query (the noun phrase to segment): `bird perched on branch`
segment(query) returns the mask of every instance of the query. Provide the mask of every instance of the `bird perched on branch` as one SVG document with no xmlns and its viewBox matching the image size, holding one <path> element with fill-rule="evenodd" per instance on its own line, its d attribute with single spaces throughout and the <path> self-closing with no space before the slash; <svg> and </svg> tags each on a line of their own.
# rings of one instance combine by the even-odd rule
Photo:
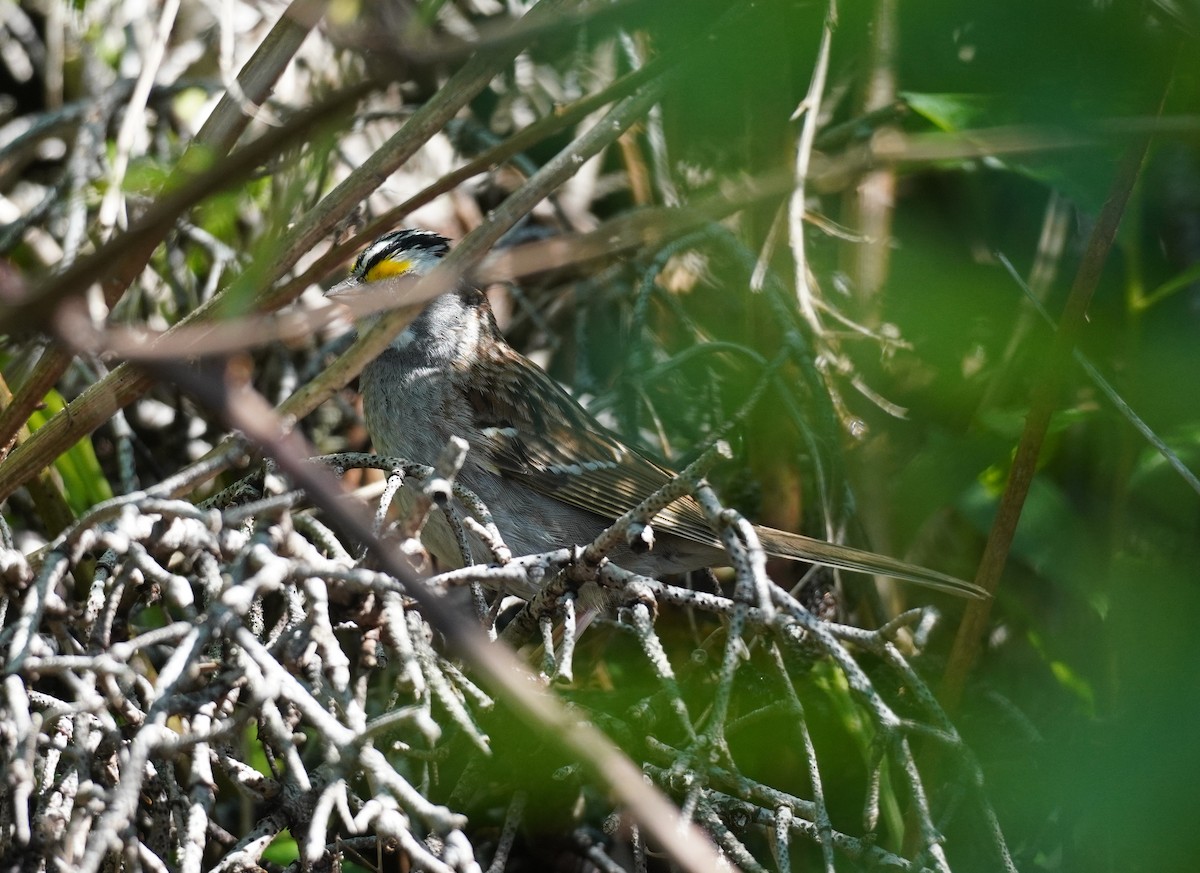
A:
<svg viewBox="0 0 1200 873">
<path fill-rule="evenodd" d="M 665 485 L 675 474 L 613 435 L 538 366 L 510 347 L 501 334 L 483 292 L 463 281 L 435 299 L 362 373 L 360 381 L 367 427 L 377 452 L 430 465 L 452 435 L 465 439 L 471 448 L 458 478 L 487 504 L 502 535 L 515 556 L 590 542 L 614 520 Z M 653 520 L 654 546 L 646 552 L 622 545 L 608 555 L 617 565 L 636 573 L 655 576 L 726 564 L 727 557 L 698 503 L 690 496 L 675 501 Z M 957 595 L 983 597 L 982 589 L 959 579 L 884 556 L 770 528 L 754 528 L 769 555 L 906 580 Z M 425 230 L 404 229 L 382 235 L 361 253 L 336 292 L 398 276 L 423 276 L 433 269 L 450 248 L 446 238 Z"/>
</svg>

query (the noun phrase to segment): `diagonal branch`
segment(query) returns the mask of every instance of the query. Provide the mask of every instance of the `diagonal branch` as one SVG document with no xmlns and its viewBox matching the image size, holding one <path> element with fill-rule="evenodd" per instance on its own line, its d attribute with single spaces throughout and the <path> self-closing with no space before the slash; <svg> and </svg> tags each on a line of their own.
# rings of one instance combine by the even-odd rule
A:
<svg viewBox="0 0 1200 873">
<path fill-rule="evenodd" d="M 1118 166 L 1115 178 L 1091 234 L 1062 315 L 1053 343 L 1046 354 L 1042 369 L 1043 377 L 1035 386 L 1026 422 L 975 580 L 991 594 L 996 592 L 1014 537 L 1024 503 L 1037 468 L 1038 457 L 1051 417 L 1059 401 L 1064 373 L 1071 372 L 1070 358 L 1084 324 L 1088 307 L 1115 239 L 1118 227 L 1148 151 L 1151 137 L 1148 133 L 1136 139 L 1127 149 Z M 980 651 L 994 601 L 993 597 L 968 603 L 957 633 L 940 689 L 940 695 L 947 709 L 954 710 L 960 700 L 969 673 Z"/>
</svg>

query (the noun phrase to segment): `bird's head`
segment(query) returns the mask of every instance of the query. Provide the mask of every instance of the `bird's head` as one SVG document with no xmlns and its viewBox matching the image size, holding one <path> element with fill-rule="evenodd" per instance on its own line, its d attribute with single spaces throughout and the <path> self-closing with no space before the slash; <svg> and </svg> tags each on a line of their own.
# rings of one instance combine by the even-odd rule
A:
<svg viewBox="0 0 1200 873">
<path fill-rule="evenodd" d="M 453 360 L 482 335 L 500 336 L 483 293 L 469 282 L 458 282 L 449 290 L 427 304 L 424 310 L 392 344 L 393 349 L 409 348 L 416 333 L 438 338 L 421 346 L 430 354 Z M 434 269 L 449 250 L 449 241 L 437 233 L 418 229 L 401 229 L 384 234 L 367 246 L 356 259 L 347 278 L 326 293 L 330 297 L 364 291 L 376 283 L 385 283 L 392 279 L 424 276 Z M 379 316 L 369 315 L 357 319 L 360 332 L 374 324 Z"/>
<path fill-rule="evenodd" d="M 371 243 L 355 260 L 349 278 L 359 284 L 372 282 L 398 275 L 423 275 L 429 272 L 449 250 L 449 241 L 440 235 L 429 231 L 414 229 L 402 229 L 384 234 Z"/>
<path fill-rule="evenodd" d="M 397 276 L 423 276 L 432 270 L 449 249 L 449 241 L 444 237 L 430 231 L 415 229 L 402 229 L 389 232 L 379 237 L 363 250 L 356 259 L 347 278 L 330 289 L 327 296 L 333 296 L 370 283 Z"/>
<path fill-rule="evenodd" d="M 326 297 L 353 306 L 356 298 L 371 284 L 394 278 L 407 277 L 420 277 L 428 274 L 449 251 L 449 240 L 434 232 L 418 229 L 401 229 L 386 233 L 376 239 L 359 254 L 346 278 L 326 291 Z M 359 318 L 360 329 L 375 323 L 376 315 L 366 315 Z"/>
</svg>

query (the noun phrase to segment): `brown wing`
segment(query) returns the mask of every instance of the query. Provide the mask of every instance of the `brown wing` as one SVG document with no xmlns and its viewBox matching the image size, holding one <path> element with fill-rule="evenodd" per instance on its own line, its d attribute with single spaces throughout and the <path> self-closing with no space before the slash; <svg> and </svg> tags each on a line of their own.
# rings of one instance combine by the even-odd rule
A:
<svg viewBox="0 0 1200 873">
<path fill-rule="evenodd" d="M 494 472 L 519 481 L 533 489 L 571 505 L 615 520 L 671 480 L 672 472 L 630 448 L 600 424 L 544 372 L 507 346 L 498 346 L 493 359 L 480 366 L 467 382 L 474 386 L 467 394 L 484 444 L 471 447 L 486 457 Z M 974 584 L 885 556 L 771 529 L 757 529 L 768 553 L 856 571 L 891 576 L 962 596 L 987 597 L 986 592 Z M 674 502 L 656 517 L 657 527 L 705 545 L 719 545 L 698 503 L 689 496 Z"/>
<path fill-rule="evenodd" d="M 479 366 L 468 383 L 474 386 L 467 394 L 476 416 L 475 423 L 486 444 L 472 448 L 483 453 L 495 471 L 566 503 L 614 519 L 657 491 L 672 478 L 673 472 L 643 456 L 602 426 L 540 368 L 508 347 L 499 346 L 492 360 Z M 690 496 L 677 501 L 657 516 L 658 525 L 688 539 L 707 544 L 717 543 L 699 505 Z"/>
</svg>

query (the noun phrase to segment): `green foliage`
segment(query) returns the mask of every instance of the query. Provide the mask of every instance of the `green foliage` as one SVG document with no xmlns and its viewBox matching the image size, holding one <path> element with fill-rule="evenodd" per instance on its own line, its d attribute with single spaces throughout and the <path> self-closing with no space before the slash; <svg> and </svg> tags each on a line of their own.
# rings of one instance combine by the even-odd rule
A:
<svg viewBox="0 0 1200 873">
<path fill-rule="evenodd" d="M 285 829 L 277 835 L 263 853 L 263 859 L 268 862 L 273 863 L 285 868 L 299 861 L 299 847 L 289 831 Z"/>
<path fill-rule="evenodd" d="M 78 515 L 96 504 L 113 496 L 111 487 L 98 460 L 90 436 L 84 436 L 55 460 L 55 469 L 62 478 L 64 495 L 71 509 Z M 49 417 L 65 408 L 65 401 L 58 392 L 52 390 L 46 395 L 43 407 L 32 414 L 29 420 L 30 429 L 34 431 L 43 425 Z"/>
<path fill-rule="evenodd" d="M 148 156 L 140 156 L 131 161 L 127 169 L 124 184 L 124 190 L 132 195 L 152 196 L 164 190 L 174 171 L 173 164 Z"/>
<path fill-rule="evenodd" d="M 1013 111 L 1002 112 L 996 99 L 986 95 L 966 93 L 956 94 L 943 94 L 908 92 L 901 92 L 900 96 L 910 108 L 944 131 L 955 132 L 981 127 L 996 125 L 1013 118 Z"/>
</svg>

